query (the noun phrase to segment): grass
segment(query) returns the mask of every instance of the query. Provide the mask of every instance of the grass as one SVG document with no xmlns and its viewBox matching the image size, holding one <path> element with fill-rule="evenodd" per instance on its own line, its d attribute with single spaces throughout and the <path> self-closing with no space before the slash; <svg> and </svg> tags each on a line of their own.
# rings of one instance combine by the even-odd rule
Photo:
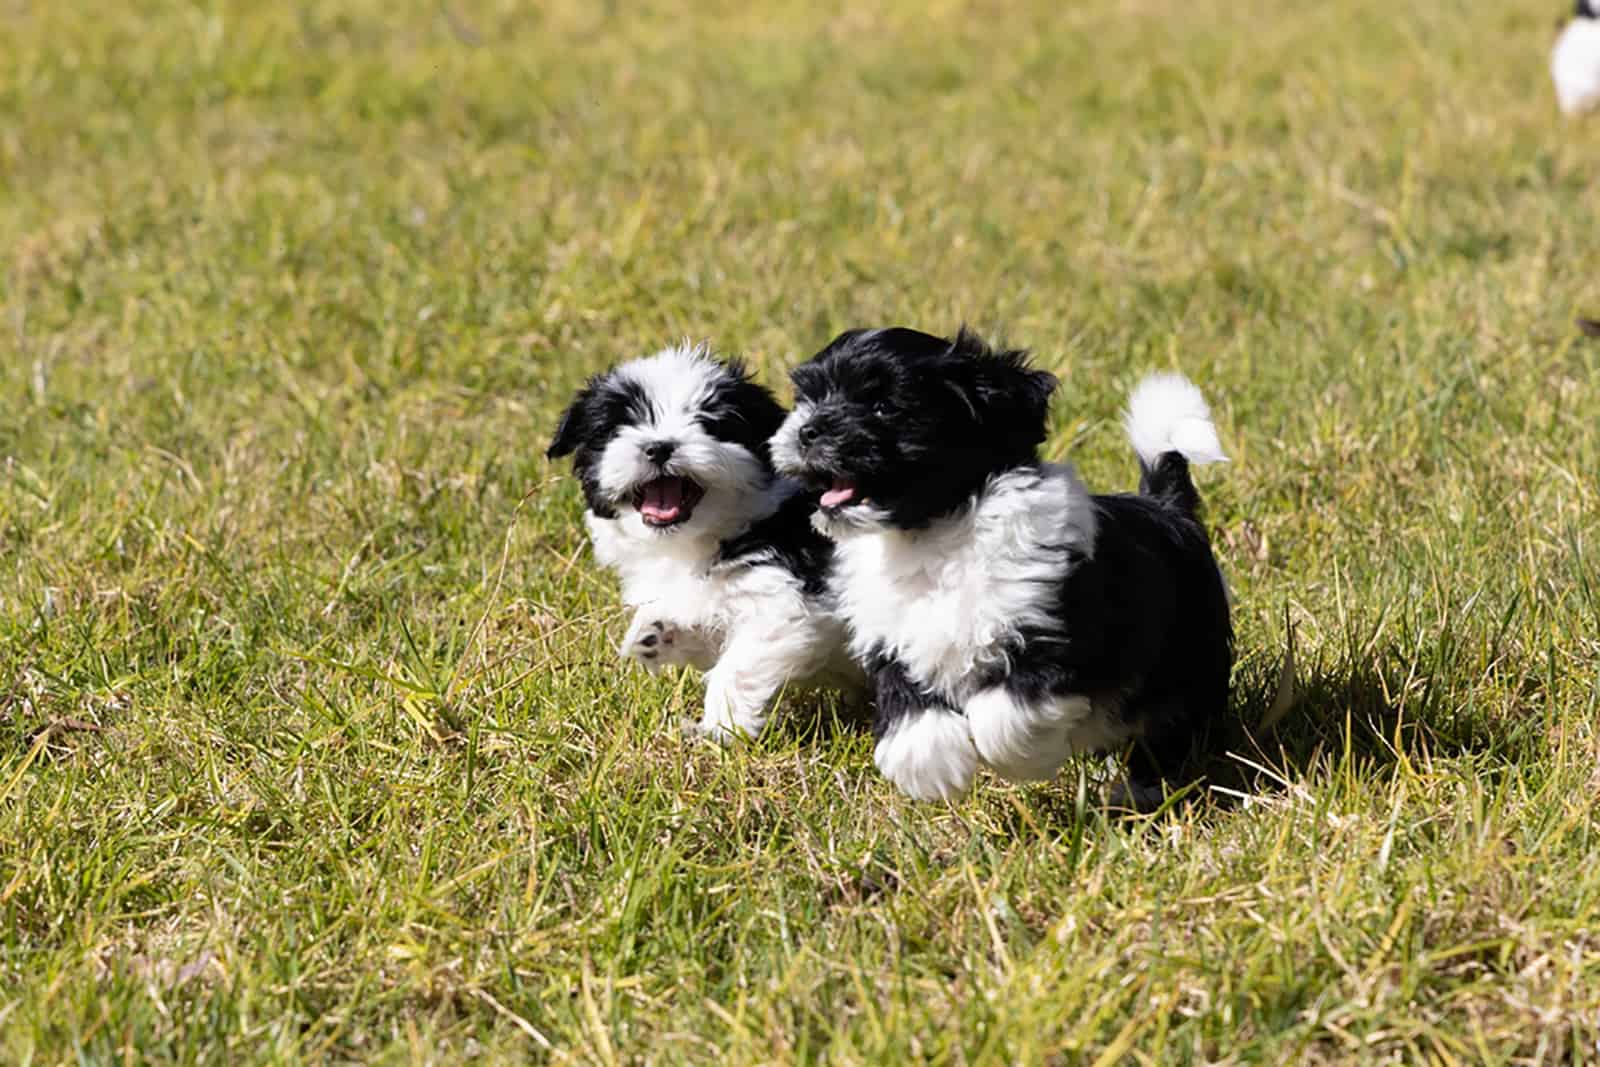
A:
<svg viewBox="0 0 1600 1067">
<path fill-rule="evenodd" d="M 0 1059 L 15 1063 L 536 1060 L 601 1062 L 1574 1063 L 1600 1056 L 1600 506 L 1600 346 L 1571 327 L 1596 307 L 1593 127 L 1559 122 L 1544 72 L 1551 4 L 982 3 L 595 5 L 572 2 L 8 4 L 0 8 L 0 457 Z M 1141 371 L 1180 366 L 1208 391 L 1235 462 L 1202 475 L 1220 554 L 1237 595 L 1239 720 L 1221 790 L 1151 822 L 1108 823 L 1093 804 L 1105 768 L 1087 760 L 1034 789 L 989 781 L 951 810 L 902 801 L 873 771 L 866 739 L 798 707 L 763 741 L 720 754 L 674 734 L 700 697 L 693 677 L 649 678 L 616 662 L 617 593 L 586 555 L 575 485 L 541 456 L 561 404 L 586 372 L 687 334 L 746 355 L 770 382 L 848 325 L 904 323 L 947 331 L 963 320 L 1033 350 L 1063 377 L 1049 449 L 1103 489 L 1133 484 L 1116 413 Z M 1301 701 L 1276 730 L 1262 730 L 1288 617 L 1296 630 Z"/>
</svg>

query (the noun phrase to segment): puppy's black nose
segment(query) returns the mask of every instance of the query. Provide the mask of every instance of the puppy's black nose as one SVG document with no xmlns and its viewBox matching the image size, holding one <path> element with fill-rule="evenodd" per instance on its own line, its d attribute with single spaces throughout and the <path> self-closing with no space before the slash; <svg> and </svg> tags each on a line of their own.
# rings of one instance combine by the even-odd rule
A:
<svg viewBox="0 0 1600 1067">
<path fill-rule="evenodd" d="M 646 446 L 644 450 L 647 457 L 651 462 L 659 465 L 664 464 L 669 460 L 676 450 L 676 443 L 669 441 L 656 441 Z"/>
</svg>

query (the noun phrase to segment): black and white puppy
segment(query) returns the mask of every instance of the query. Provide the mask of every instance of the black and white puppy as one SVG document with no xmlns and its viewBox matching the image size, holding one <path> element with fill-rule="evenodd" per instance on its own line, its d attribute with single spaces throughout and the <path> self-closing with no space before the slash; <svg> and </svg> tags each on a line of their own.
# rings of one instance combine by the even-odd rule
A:
<svg viewBox="0 0 1600 1067">
<path fill-rule="evenodd" d="M 900 789 L 919 800 L 953 799 L 967 791 L 980 764 L 1013 781 L 1051 778 L 1071 754 L 1132 746 L 1121 803 L 1152 808 L 1187 761 L 1192 743 L 1227 706 L 1233 643 L 1227 594 L 1203 527 L 1188 464 L 1224 460 L 1205 402 L 1190 382 L 1174 374 L 1147 377 L 1132 396 L 1126 427 L 1143 466 L 1140 494 L 1090 495 L 1071 466 L 1044 464 L 1037 458 L 1055 377 L 1029 367 L 1022 351 L 995 351 L 964 329 L 953 342 L 906 328 L 848 331 L 792 372 L 797 405 L 771 443 L 776 467 L 819 490 L 816 523 L 836 544 L 834 587 L 854 652 L 876 684 L 876 764 Z"/>
<path fill-rule="evenodd" d="M 843 626 L 825 595 L 834 548 L 809 522 L 813 504 L 798 481 L 776 475 L 770 460 L 768 440 L 786 417 L 786 410 L 736 362 L 723 363 L 704 346 L 685 344 L 622 365 L 589 379 L 563 415 L 546 455 L 571 457 L 586 500 L 586 521 L 597 560 L 620 575 L 624 603 L 635 609 L 621 652 L 652 669 L 682 663 L 707 672 L 702 732 L 719 739 L 759 733 L 768 718 L 773 697 L 788 683 L 861 684 L 861 674 L 848 657 Z"/>
</svg>

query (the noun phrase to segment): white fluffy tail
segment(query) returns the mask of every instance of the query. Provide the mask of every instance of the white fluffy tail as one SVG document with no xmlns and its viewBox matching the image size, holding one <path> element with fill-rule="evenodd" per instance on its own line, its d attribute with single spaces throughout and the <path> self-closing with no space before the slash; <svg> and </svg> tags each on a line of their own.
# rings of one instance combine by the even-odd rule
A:
<svg viewBox="0 0 1600 1067">
<path fill-rule="evenodd" d="M 1124 423 L 1131 443 L 1146 468 L 1154 468 L 1162 453 L 1179 452 L 1191 463 L 1226 462 L 1228 458 L 1223 452 L 1206 403 L 1197 387 L 1181 375 L 1174 373 L 1155 373 L 1144 378 L 1133 391 Z"/>
</svg>

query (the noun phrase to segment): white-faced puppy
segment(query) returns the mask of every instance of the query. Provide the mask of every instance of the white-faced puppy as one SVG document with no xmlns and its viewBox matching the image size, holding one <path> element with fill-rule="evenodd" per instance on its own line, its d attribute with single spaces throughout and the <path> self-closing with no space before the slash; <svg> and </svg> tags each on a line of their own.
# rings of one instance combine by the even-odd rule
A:
<svg viewBox="0 0 1600 1067">
<path fill-rule="evenodd" d="M 621 652 L 653 669 L 683 663 L 707 672 L 702 732 L 720 739 L 759 732 L 768 719 L 772 699 L 786 684 L 819 681 L 847 686 L 861 677 L 845 650 L 844 629 L 825 599 L 833 546 L 809 523 L 813 505 L 798 482 L 774 474 L 767 442 L 786 416 L 785 409 L 736 362 L 719 362 L 705 347 L 685 344 L 616 367 L 589 380 L 565 412 L 546 455 L 553 458 L 570 455 L 587 503 L 585 519 L 597 559 L 620 576 L 624 603 L 636 609 Z"/>
<path fill-rule="evenodd" d="M 1568 115 L 1582 114 L 1600 105 L 1600 9 L 1595 0 L 1577 0 L 1572 20 L 1564 27 L 1551 53 L 1551 73 L 1560 109 Z"/>
<path fill-rule="evenodd" d="M 1200 393 L 1176 374 L 1148 377 L 1133 394 L 1127 426 L 1143 470 L 1139 495 L 1090 495 L 1071 468 L 1038 460 L 1054 377 L 1029 367 L 1021 351 L 994 351 L 965 329 L 954 341 L 899 328 L 848 331 L 792 373 L 798 403 L 771 443 L 775 463 L 819 492 L 816 523 L 836 544 L 833 584 L 855 654 L 876 684 L 876 764 L 903 792 L 920 799 L 953 799 L 967 791 L 981 763 L 1008 780 L 1050 778 L 1071 754 L 1131 745 L 1126 801 L 1148 810 L 1183 768 L 1193 743 L 1227 705 L 1233 638 L 1227 596 L 1203 526 L 1188 464 L 1225 459 Z"/>
</svg>

